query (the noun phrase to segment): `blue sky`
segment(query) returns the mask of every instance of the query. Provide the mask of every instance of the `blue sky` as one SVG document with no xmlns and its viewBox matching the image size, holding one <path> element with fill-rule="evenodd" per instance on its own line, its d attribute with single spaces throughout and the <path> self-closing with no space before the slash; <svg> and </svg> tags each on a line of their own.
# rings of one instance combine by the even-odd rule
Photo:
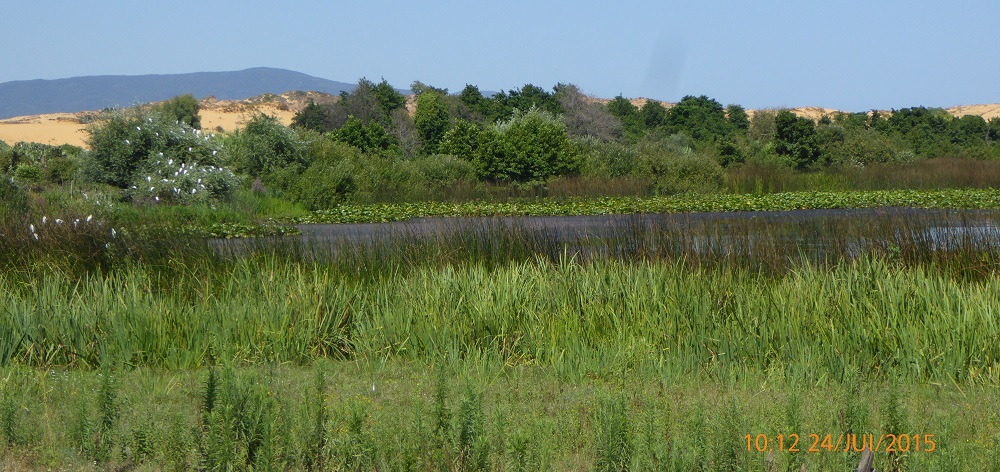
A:
<svg viewBox="0 0 1000 472">
<path fill-rule="evenodd" d="M 725 104 L 738 103 L 749 108 L 819 106 L 858 111 L 923 105 L 938 106 L 1000 102 L 1000 2 L 983 0 L 921 1 L 711 1 L 547 1 L 541 0 L 396 2 L 376 0 L 341 2 L 204 0 L 196 2 L 16 0 L 4 7 L 5 24 L 0 29 L 0 82 L 41 78 L 48 79 L 88 75 L 170 73 L 235 70 L 260 66 L 284 68 L 334 80 L 354 82 L 360 77 L 383 78 L 400 88 L 416 80 L 457 92 L 469 82 L 485 90 L 508 90 L 529 83 L 549 88 L 558 82 L 577 84 L 585 93 L 608 98 L 618 95 L 676 101 L 684 95 L 707 95 Z"/>
</svg>

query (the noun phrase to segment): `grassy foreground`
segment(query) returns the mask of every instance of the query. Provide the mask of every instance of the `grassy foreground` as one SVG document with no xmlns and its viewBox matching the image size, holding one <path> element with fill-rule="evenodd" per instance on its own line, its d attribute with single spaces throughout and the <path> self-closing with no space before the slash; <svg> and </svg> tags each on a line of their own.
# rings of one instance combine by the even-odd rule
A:
<svg viewBox="0 0 1000 472">
<path fill-rule="evenodd" d="M 431 364 L 369 358 L 353 362 L 319 361 L 306 368 L 290 365 L 168 371 L 141 369 L 114 371 L 3 369 L 4 386 L 0 407 L 0 440 L 4 440 L 0 462 L 5 470 L 59 469 L 64 470 L 250 470 L 800 470 L 854 470 L 860 454 L 822 445 L 827 434 L 834 443 L 848 431 L 880 437 L 894 430 L 920 436 L 922 450 L 908 444 L 906 453 L 876 453 L 877 470 L 994 470 L 1000 463 L 998 451 L 1000 398 L 994 388 L 956 384 L 897 384 L 849 377 L 846 381 L 808 383 L 787 376 L 779 367 L 753 375 L 728 374 L 722 380 L 701 375 L 674 378 L 630 371 L 614 378 L 564 382 L 545 367 L 463 363 L 457 369 Z M 777 443 L 778 434 L 800 436 L 798 447 Z M 772 452 L 758 452 L 759 435 L 769 435 Z M 754 438 L 748 452 L 747 434 Z"/>
<path fill-rule="evenodd" d="M 926 265 L 911 267 L 873 257 L 823 268 L 804 264 L 779 277 L 726 267 L 700 268 L 676 263 L 536 261 L 495 265 L 447 265 L 365 277 L 349 276 L 331 267 L 264 257 L 176 270 L 168 280 L 141 266 L 75 280 L 55 272 L 30 282 L 1 277 L 3 387 L 0 426 L 8 468 L 112 468 L 129 464 L 151 469 L 515 470 L 556 469 L 766 470 L 770 461 L 780 468 L 840 469 L 857 462 L 859 453 L 814 449 L 809 435 L 880 434 L 934 435 L 935 452 L 879 453 L 877 464 L 895 463 L 905 470 L 985 470 L 998 463 L 1000 324 L 995 317 L 1000 284 L 995 278 L 964 282 Z M 757 435 L 799 434 L 803 443 L 798 452 L 757 452 Z"/>
<path fill-rule="evenodd" d="M 626 228 L 605 239 L 564 242 L 556 235 L 487 224 L 427 237 L 406 236 L 351 246 L 313 247 L 291 240 L 258 241 L 228 252 L 220 245 L 128 228 L 104 219 L 23 224 L 8 219 L 0 260 L 0 463 L 5 470 L 540 470 L 800 470 L 852 470 L 861 455 L 843 439 L 905 434 L 908 443 L 876 447 L 878 470 L 993 470 L 1000 466 L 1000 322 L 997 318 L 1000 287 L 992 214 L 976 213 L 943 220 L 901 212 L 878 221 L 852 220 Z M 941 233 L 951 222 L 984 229 Z M 824 245 L 807 249 L 793 232 Z"/>
</svg>

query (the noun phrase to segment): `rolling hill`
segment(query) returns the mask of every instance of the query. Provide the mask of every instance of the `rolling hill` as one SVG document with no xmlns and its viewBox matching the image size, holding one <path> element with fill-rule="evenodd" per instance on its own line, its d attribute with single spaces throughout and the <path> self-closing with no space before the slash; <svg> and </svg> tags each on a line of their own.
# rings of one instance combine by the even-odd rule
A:
<svg viewBox="0 0 1000 472">
<path fill-rule="evenodd" d="M 332 81 L 297 72 L 272 68 L 252 68 L 247 70 L 228 72 L 208 72 L 160 75 L 118 76 L 92 76 L 50 80 L 31 80 L 0 83 L 0 119 L 19 116 L 58 113 L 70 113 L 114 107 L 125 107 L 137 104 L 166 100 L 175 96 L 189 93 L 200 99 L 211 95 L 220 100 L 238 100 L 265 94 L 279 94 L 293 90 L 322 92 L 336 95 L 343 91 L 350 91 L 356 88 L 354 84 Z"/>
</svg>

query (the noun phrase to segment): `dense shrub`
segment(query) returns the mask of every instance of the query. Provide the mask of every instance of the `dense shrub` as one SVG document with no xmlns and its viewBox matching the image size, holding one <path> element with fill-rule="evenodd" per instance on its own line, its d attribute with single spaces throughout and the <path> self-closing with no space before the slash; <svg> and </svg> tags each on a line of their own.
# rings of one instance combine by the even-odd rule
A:
<svg viewBox="0 0 1000 472">
<path fill-rule="evenodd" d="M 60 147 L 34 142 L 18 142 L 13 146 L 11 150 L 14 156 L 14 163 L 44 164 L 48 159 L 62 156 L 62 151 Z"/>
<path fill-rule="evenodd" d="M 307 209 L 314 210 L 327 209 L 345 201 L 357 190 L 354 174 L 356 169 L 353 162 L 346 160 L 331 163 L 315 164 L 309 167 L 297 182 L 295 187 L 291 191 L 294 201 L 303 204 Z"/>
<path fill-rule="evenodd" d="M 244 128 L 228 136 L 224 142 L 226 160 L 224 164 L 230 167 L 236 172 L 259 178 L 267 185 L 273 183 L 271 174 L 287 167 L 306 164 L 305 155 L 307 144 L 294 131 L 280 123 L 276 117 L 257 113 L 253 116 Z"/>
<path fill-rule="evenodd" d="M 0 218 L 5 218 L 13 216 L 21 216 L 25 214 L 29 211 L 29 200 L 27 192 L 12 179 L 8 178 L 0 178 Z"/>
<path fill-rule="evenodd" d="M 574 141 L 581 155 L 581 174 L 586 176 L 605 177 L 617 177 L 633 174 L 639 154 L 635 146 L 629 146 L 621 143 L 610 141 L 603 141 L 593 138 L 585 138 Z"/>
<path fill-rule="evenodd" d="M 0 141 L 0 174 L 5 174 L 11 171 L 14 164 L 14 156 L 11 148 L 8 144 L 1 140 Z"/>
<path fill-rule="evenodd" d="M 340 129 L 332 133 L 333 138 L 358 148 L 365 152 L 383 155 L 392 154 L 396 147 L 396 141 L 393 136 L 389 134 L 380 122 L 373 120 L 365 124 L 359 119 L 351 116 Z"/>
<path fill-rule="evenodd" d="M 688 192 L 707 193 L 719 190 L 724 183 L 724 172 L 716 157 L 708 149 L 696 152 L 693 139 L 684 133 L 676 133 L 662 137 L 648 136 L 635 147 L 639 154 L 635 164 L 635 175 L 649 177 L 653 184 L 652 191 L 657 194 L 670 194 Z"/>
<path fill-rule="evenodd" d="M 475 168 L 471 162 L 454 156 L 446 155 L 433 155 L 411 161 L 411 165 L 422 178 L 424 187 L 428 190 L 431 196 L 436 196 L 441 194 L 448 188 L 457 182 L 474 180 L 476 175 Z"/>
<path fill-rule="evenodd" d="M 828 140 L 822 143 L 822 151 L 826 160 L 835 165 L 848 166 L 863 166 L 873 164 L 905 163 L 913 159 L 913 153 L 907 150 L 905 146 L 882 133 L 862 128 L 840 128 L 839 138 L 835 140 Z M 829 129 L 836 129 L 833 124 Z"/>
<path fill-rule="evenodd" d="M 787 110 L 782 110 L 775 115 L 775 137 L 776 145 L 775 150 L 777 154 L 789 157 L 798 169 L 803 170 L 815 167 L 819 162 L 821 155 L 821 151 L 815 123 L 811 119 L 800 117 Z"/>
<path fill-rule="evenodd" d="M 125 188 L 131 184 L 140 164 L 160 153 L 179 162 L 213 165 L 218 162 L 220 147 L 217 139 L 157 111 L 134 108 L 123 110 L 112 110 L 105 112 L 93 123 L 86 128 L 90 135 L 87 142 L 91 150 L 85 163 L 86 172 L 92 180 Z"/>
<path fill-rule="evenodd" d="M 456 156 L 469 161 L 473 161 L 476 152 L 480 145 L 480 138 L 482 130 L 477 124 L 463 120 L 458 120 L 443 136 L 438 149 L 440 153 Z"/>
<path fill-rule="evenodd" d="M 357 175 L 359 171 L 359 163 L 365 160 L 360 150 L 345 143 L 317 136 L 310 144 L 308 151 L 309 166 L 302 172 L 293 174 L 292 168 L 273 174 L 281 177 L 282 189 L 286 189 L 292 200 L 301 203 L 311 210 L 329 208 L 349 199 L 357 190 Z"/>
<path fill-rule="evenodd" d="M 58 184 L 62 184 L 75 178 L 79 167 L 76 160 L 73 158 L 60 156 L 48 159 L 42 170 L 42 178 L 46 181 Z"/>
<path fill-rule="evenodd" d="M 17 181 L 25 183 L 32 184 L 41 182 L 43 176 L 41 167 L 39 165 L 32 163 L 22 163 L 17 165 L 13 173 L 13 176 Z"/>
<path fill-rule="evenodd" d="M 525 112 L 515 111 L 511 119 L 497 124 L 482 134 L 480 146 L 475 155 L 475 164 L 480 178 L 493 181 L 516 182 L 543 181 L 549 177 L 554 176 L 576 174 L 579 170 L 580 162 L 574 146 L 570 143 L 564 124 L 556 115 L 535 108 Z"/>
<path fill-rule="evenodd" d="M 431 154 L 437 152 L 438 146 L 448 128 L 449 122 L 449 112 L 443 96 L 436 92 L 428 92 L 421 94 L 417 97 L 414 123 L 424 146 L 424 152 Z"/>
<path fill-rule="evenodd" d="M 129 190 L 129 196 L 135 201 L 157 202 L 185 204 L 203 203 L 213 200 L 229 199 L 240 185 L 239 179 L 228 169 L 209 165 L 190 164 L 163 157 L 144 162 L 140 167 L 140 171 Z"/>
<path fill-rule="evenodd" d="M 200 105 L 197 99 L 191 94 L 185 94 L 173 98 L 160 104 L 157 109 L 165 115 L 196 129 L 201 129 L 201 118 L 199 114 L 200 109 Z"/>
</svg>

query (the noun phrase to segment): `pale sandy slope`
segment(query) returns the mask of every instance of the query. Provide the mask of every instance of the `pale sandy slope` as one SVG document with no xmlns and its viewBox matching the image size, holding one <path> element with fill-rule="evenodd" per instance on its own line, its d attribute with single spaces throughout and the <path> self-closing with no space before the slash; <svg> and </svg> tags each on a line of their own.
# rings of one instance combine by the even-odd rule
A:
<svg viewBox="0 0 1000 472">
<path fill-rule="evenodd" d="M 202 129 L 230 132 L 239 128 L 256 113 L 263 113 L 277 117 L 284 124 L 289 125 L 296 111 L 302 109 L 310 99 L 322 104 L 336 101 L 336 97 L 325 94 L 291 92 L 277 96 L 259 97 L 242 101 L 220 101 L 210 98 L 201 101 Z M 12 144 L 22 141 L 57 145 L 65 143 L 84 147 L 87 134 L 80 118 L 89 113 L 59 113 L 12 118 L 0 121 L 0 140 Z M 968 114 L 982 116 L 987 120 L 1000 116 L 1000 103 L 950 107 L 946 110 L 957 117 Z M 816 120 L 837 113 L 834 109 L 816 107 L 792 108 L 796 114 Z M 415 108 L 415 100 L 410 96 L 406 107 L 412 114 Z M 649 100 L 642 98 L 631 100 L 639 108 Z M 661 102 L 668 109 L 673 103 Z M 601 103 L 608 100 L 593 99 Z M 753 110 L 748 110 L 752 116 Z"/>
<path fill-rule="evenodd" d="M 60 113 L 54 114 L 27 116 L 0 120 L 0 140 L 12 145 L 21 141 L 57 145 L 66 144 L 84 146 L 88 135 L 80 119 L 88 113 Z M 203 102 L 200 112 L 202 128 L 208 130 L 221 130 L 228 132 L 238 129 L 256 113 L 262 113 L 274 116 L 284 124 L 290 125 L 295 112 L 281 104 L 256 104 L 241 102 L 217 102 L 210 100 Z"/>
</svg>

